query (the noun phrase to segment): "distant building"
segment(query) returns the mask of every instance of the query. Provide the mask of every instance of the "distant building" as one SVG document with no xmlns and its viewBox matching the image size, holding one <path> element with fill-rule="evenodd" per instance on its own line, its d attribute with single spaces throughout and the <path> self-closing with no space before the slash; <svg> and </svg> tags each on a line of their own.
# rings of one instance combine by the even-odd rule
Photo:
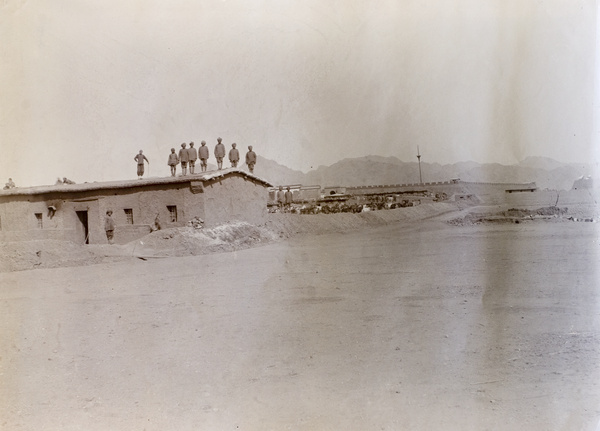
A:
<svg viewBox="0 0 600 431">
<path fill-rule="evenodd" d="M 591 176 L 583 176 L 574 181 L 573 187 L 572 185 L 572 190 L 585 189 L 593 189 L 593 180 Z"/>
<path fill-rule="evenodd" d="M 530 184 L 525 184 L 518 186 L 511 186 L 507 188 L 506 188 L 505 192 L 508 193 L 530 192 L 535 192 L 537 189 L 535 183 L 528 183 Z"/>
<path fill-rule="evenodd" d="M 402 184 L 359 186 L 348 187 L 344 188 L 345 192 L 355 196 L 381 194 L 410 193 L 422 193 L 426 192 L 437 193 L 445 193 L 448 195 L 469 193 L 478 195 L 483 194 L 503 193 L 506 192 L 510 193 L 523 191 L 532 192 L 536 191 L 537 187 L 535 182 L 527 183 L 500 183 L 478 182 L 471 182 L 461 181 L 458 177 L 449 181 L 429 182 L 422 183 Z"/>
<path fill-rule="evenodd" d="M 283 186 L 284 190 L 289 186 L 293 194 L 295 203 L 310 202 L 369 202 L 378 197 L 389 197 L 394 202 L 412 202 L 428 196 L 434 198 L 438 195 L 455 196 L 454 200 L 463 200 L 468 199 L 472 201 L 483 199 L 487 202 L 501 202 L 505 195 L 522 192 L 537 192 L 538 188 L 535 182 L 525 183 L 507 183 L 469 182 L 463 181 L 458 178 L 454 178 L 448 181 L 401 184 L 374 185 L 362 186 L 328 186 L 322 188 L 318 185 L 308 186 L 297 184 Z M 276 194 L 278 187 L 272 187 L 269 191 L 269 205 L 276 205 Z"/>
<path fill-rule="evenodd" d="M 282 185 L 284 191 L 288 186 L 293 195 L 293 203 L 311 202 L 315 202 L 320 199 L 321 195 L 321 188 L 319 185 L 305 186 L 298 184 L 292 185 Z M 276 200 L 278 187 L 273 187 L 269 189 L 269 204 L 276 204 L 277 198 Z"/>
<path fill-rule="evenodd" d="M 327 186 L 329 187 L 324 187 L 322 191 L 322 197 L 325 197 L 335 195 L 345 195 L 347 192 L 347 187 L 333 186 Z"/>
<path fill-rule="evenodd" d="M 0 241 L 13 241 L 47 239 L 68 240 L 78 243 L 102 244 L 107 242 L 104 227 L 104 218 L 107 210 L 112 210 L 116 225 L 115 242 L 124 243 L 148 234 L 158 215 L 162 228 L 183 226 L 195 216 L 204 220 L 204 226 L 209 227 L 235 220 L 258 224 L 263 222 L 267 209 L 268 189 L 272 184 L 247 172 L 236 169 L 227 169 L 194 176 L 160 178 L 112 182 L 75 184 L 68 187 L 54 185 L 12 189 L 0 191 Z"/>
</svg>

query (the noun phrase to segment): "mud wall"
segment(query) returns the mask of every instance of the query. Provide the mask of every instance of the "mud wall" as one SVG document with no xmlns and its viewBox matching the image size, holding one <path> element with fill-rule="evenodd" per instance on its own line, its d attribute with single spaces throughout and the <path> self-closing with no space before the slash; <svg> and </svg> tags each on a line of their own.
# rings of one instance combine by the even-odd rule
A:
<svg viewBox="0 0 600 431">
<path fill-rule="evenodd" d="M 407 184 L 385 185 L 354 187 L 347 187 L 346 192 L 353 195 L 358 196 L 366 194 L 385 193 L 389 194 L 421 191 L 425 191 L 436 193 L 444 193 L 449 197 L 455 194 L 463 195 L 468 194 L 476 195 L 482 203 L 489 204 L 501 204 L 505 201 L 506 189 L 517 189 L 535 187 L 535 185 L 515 183 L 482 183 L 457 181 L 459 182 L 447 181 L 445 182 L 431 182 L 420 184 Z M 515 194 L 530 193 L 532 192 L 520 192 Z"/>
<path fill-rule="evenodd" d="M 301 188 L 298 193 L 299 194 L 294 194 L 294 202 L 300 202 L 309 201 L 315 202 L 320 199 L 321 195 L 320 188 L 316 187 L 310 188 Z"/>
<path fill-rule="evenodd" d="M 177 184 L 161 185 L 161 190 L 157 190 L 155 186 L 150 186 L 131 189 L 114 190 L 111 194 L 105 196 L 99 200 L 99 210 L 93 223 L 100 233 L 101 239 L 98 243 L 106 243 L 104 224 L 105 215 L 107 210 L 111 208 L 116 226 L 114 237 L 115 242 L 123 244 L 150 233 L 157 217 L 162 228 L 182 226 L 186 217 L 184 203 L 184 196 L 189 187 L 189 183 L 181 183 Z M 174 207 L 176 219 L 172 217 L 169 207 Z M 125 209 L 129 211 L 133 219 L 131 224 Z"/>
<path fill-rule="evenodd" d="M 184 204 L 182 216 L 182 221 L 186 223 L 196 217 L 205 220 L 205 206 L 204 181 L 192 181 L 184 192 Z"/>
<path fill-rule="evenodd" d="M 79 197 L 76 202 L 68 199 L 63 195 L 52 194 L 39 195 L 16 196 L 7 201 L 0 202 L 0 241 L 19 241 L 48 239 L 65 240 L 81 243 L 98 241 L 101 237 L 98 232 L 94 232 L 89 229 L 90 225 L 89 219 L 98 211 L 98 198 L 88 197 Z M 87 216 L 88 229 L 85 228 L 84 223 Z M 81 219 L 76 212 L 81 211 Z"/>
<path fill-rule="evenodd" d="M 1 202 L 0 207 L 0 241 L 16 241 L 50 239 L 63 240 L 75 240 L 75 224 L 69 223 L 69 219 L 65 218 L 63 213 L 49 211 L 49 206 L 62 207 L 63 201 L 41 196 L 34 196 L 22 197 L 18 196 L 9 202 Z M 40 214 L 40 220 L 36 215 Z"/>
<path fill-rule="evenodd" d="M 111 189 L 50 192 L 46 193 L 0 196 L 0 241 L 23 241 L 41 239 L 69 240 L 78 243 L 103 244 L 107 243 L 104 225 L 106 211 L 111 209 L 116 226 L 114 237 L 116 243 L 126 243 L 150 233 L 157 217 L 162 229 L 183 226 L 194 217 L 200 217 L 208 227 L 235 220 L 258 224 L 264 223 L 266 217 L 268 191 L 264 184 L 241 174 L 233 173 L 223 178 L 205 181 L 191 179 L 183 182 L 141 185 L 136 187 L 116 187 Z"/>
<path fill-rule="evenodd" d="M 0 241 L 20 241 L 42 239 L 68 240 L 78 243 L 98 243 L 107 243 L 104 225 L 106 211 L 111 208 L 116 226 L 115 233 L 115 243 L 125 243 L 149 233 L 157 214 L 162 227 L 182 226 L 186 217 L 184 203 L 184 192 L 189 189 L 189 183 L 160 185 L 161 190 L 156 190 L 156 186 L 151 185 L 133 188 L 40 194 L 11 196 L 0 201 Z M 177 221 L 171 221 L 171 213 L 167 206 L 175 206 L 177 211 Z M 131 210 L 133 224 L 129 222 L 125 209 Z M 49 210 L 52 205 L 56 211 Z"/>
<path fill-rule="evenodd" d="M 321 198 L 321 190 L 320 186 L 290 186 L 290 190 L 293 196 L 293 203 L 310 202 L 315 202 Z M 277 204 L 277 195 L 278 187 L 272 187 L 268 189 L 268 204 Z"/>
<path fill-rule="evenodd" d="M 429 182 L 421 184 L 407 184 L 385 185 L 350 187 L 346 187 L 346 193 L 356 195 L 379 193 L 386 193 L 420 191 L 426 190 L 433 192 L 443 192 L 449 195 L 458 193 L 489 194 L 503 194 L 507 189 L 516 188 L 531 187 L 531 186 L 518 183 L 487 183 L 467 182 L 457 181 L 459 182 L 448 181 L 444 182 Z"/>
<path fill-rule="evenodd" d="M 264 185 L 240 174 L 232 174 L 223 179 L 218 179 L 205 182 L 203 192 L 198 195 L 203 195 L 204 205 L 204 216 L 205 226 L 212 227 L 230 221 L 245 221 L 252 224 L 261 224 L 265 222 L 267 211 L 268 188 Z"/>
</svg>

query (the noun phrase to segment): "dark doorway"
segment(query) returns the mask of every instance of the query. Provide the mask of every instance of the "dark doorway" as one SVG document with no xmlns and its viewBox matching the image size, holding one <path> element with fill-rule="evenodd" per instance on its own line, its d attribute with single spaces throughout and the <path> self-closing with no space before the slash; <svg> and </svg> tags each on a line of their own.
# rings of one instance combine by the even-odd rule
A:
<svg viewBox="0 0 600 431">
<path fill-rule="evenodd" d="M 76 211 L 79 222 L 77 225 L 76 229 L 78 241 L 85 244 L 89 244 L 89 240 L 88 217 L 88 211 Z"/>
</svg>

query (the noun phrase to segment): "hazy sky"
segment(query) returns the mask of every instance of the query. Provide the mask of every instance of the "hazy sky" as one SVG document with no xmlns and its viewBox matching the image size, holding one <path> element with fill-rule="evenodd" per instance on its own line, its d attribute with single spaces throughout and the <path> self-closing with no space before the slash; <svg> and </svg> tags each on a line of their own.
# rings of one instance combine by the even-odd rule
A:
<svg viewBox="0 0 600 431">
<path fill-rule="evenodd" d="M 467 160 L 511 164 L 533 154 L 572 162 L 597 162 L 598 132 L 594 132 L 594 84 L 598 70 L 595 64 L 597 5 L 593 0 L 346 0 L 340 1 L 306 0 L 289 1 L 215 0 L 183 1 L 3 0 L 0 9 L 0 146 L 0 181 L 11 176 L 20 185 L 47 184 L 64 175 L 78 182 L 136 178 L 134 156 L 141 148 L 151 161 L 150 175 L 166 176 L 168 151 L 184 142 L 207 140 L 211 153 L 220 135 L 228 148 L 233 141 L 244 151 L 251 144 L 259 154 L 296 169 L 306 170 L 344 158 L 376 154 L 414 161 L 418 145 L 424 161 L 446 163 Z"/>
</svg>

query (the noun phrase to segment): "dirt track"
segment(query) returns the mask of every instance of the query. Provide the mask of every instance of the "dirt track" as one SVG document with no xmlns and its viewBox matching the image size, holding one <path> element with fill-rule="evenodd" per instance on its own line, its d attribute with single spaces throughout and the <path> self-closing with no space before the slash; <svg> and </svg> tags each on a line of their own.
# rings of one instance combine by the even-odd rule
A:
<svg viewBox="0 0 600 431">
<path fill-rule="evenodd" d="M 199 430 L 340 430 L 454 429 L 459 430 L 595 430 L 600 418 L 600 298 L 597 290 L 599 245 L 596 224 L 541 223 L 454 227 L 434 221 L 408 225 L 398 224 L 348 233 L 299 237 L 262 247 L 236 252 L 0 274 L 0 312 L 3 331 L 0 366 L 0 430 Z"/>
</svg>

